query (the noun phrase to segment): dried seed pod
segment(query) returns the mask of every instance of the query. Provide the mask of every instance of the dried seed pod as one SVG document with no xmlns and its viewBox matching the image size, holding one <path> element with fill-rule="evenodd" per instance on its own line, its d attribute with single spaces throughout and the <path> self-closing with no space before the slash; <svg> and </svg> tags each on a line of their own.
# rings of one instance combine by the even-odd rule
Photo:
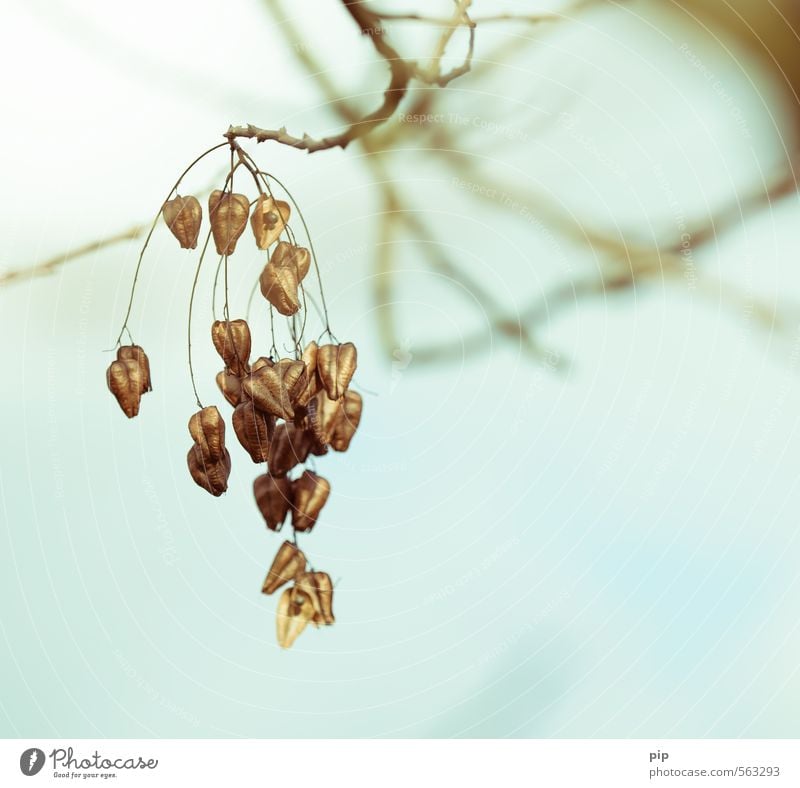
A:
<svg viewBox="0 0 800 788">
<path fill-rule="evenodd" d="M 246 227 L 249 211 L 249 199 L 244 195 L 214 190 L 209 197 L 209 211 L 212 233 L 214 238 L 217 254 L 222 255 L 230 255 L 235 251 L 236 243 Z"/>
<path fill-rule="evenodd" d="M 115 397 L 121 408 L 128 418 L 132 418 L 138 415 L 143 385 L 142 367 L 133 359 L 113 360 L 107 371 L 107 384 L 109 389 Z"/>
<path fill-rule="evenodd" d="M 302 391 L 299 392 L 294 401 L 295 407 L 303 407 L 307 406 L 312 397 L 316 395 L 319 390 L 320 386 L 316 373 L 316 359 L 318 347 L 316 342 L 312 340 L 306 347 L 303 352 L 301 359 L 304 363 L 306 367 L 306 384 Z"/>
<path fill-rule="evenodd" d="M 313 617 L 315 625 L 318 625 L 320 619 L 322 618 L 323 612 L 320 599 L 317 588 L 314 574 L 309 572 L 303 572 L 296 578 L 294 588 L 297 595 L 302 594 L 311 601 L 314 613 Z"/>
<path fill-rule="evenodd" d="M 314 396 L 308 405 L 306 421 L 308 429 L 321 446 L 326 448 L 331 442 L 337 427 L 343 415 L 343 400 L 331 400 L 323 389 Z"/>
<path fill-rule="evenodd" d="M 292 489 L 290 480 L 286 477 L 276 478 L 269 474 L 265 474 L 255 479 L 253 485 L 254 496 L 258 507 L 269 529 L 275 531 L 280 531 L 288 513 L 291 502 Z"/>
<path fill-rule="evenodd" d="M 320 603 L 321 609 L 321 617 L 315 616 L 315 622 L 330 625 L 335 624 L 335 619 L 332 608 L 333 586 L 330 576 L 324 572 L 313 572 L 312 576 Z"/>
<path fill-rule="evenodd" d="M 298 312 L 300 308 L 300 302 L 298 294 L 299 283 L 296 271 L 290 268 L 282 268 L 274 266 L 270 261 L 265 266 L 260 277 L 260 287 L 262 294 L 277 310 L 281 315 L 290 316 Z"/>
<path fill-rule="evenodd" d="M 143 349 L 137 345 L 131 345 L 127 346 L 119 346 L 117 353 L 117 360 L 131 360 L 137 363 L 141 377 L 140 392 L 142 394 L 152 390 L 149 360 Z"/>
<path fill-rule="evenodd" d="M 330 443 L 331 447 L 336 451 L 343 452 L 347 450 L 360 422 L 363 402 L 361 397 L 358 393 L 348 390 L 344 396 L 338 418 L 334 427 Z"/>
<path fill-rule="evenodd" d="M 278 643 L 282 648 L 290 648 L 314 617 L 314 608 L 309 598 L 305 595 L 292 588 L 284 590 L 280 598 L 276 613 L 276 632 Z"/>
<path fill-rule="evenodd" d="M 191 476 L 196 483 L 214 496 L 219 496 L 227 490 L 227 484 L 231 469 L 231 460 L 229 452 L 225 449 L 219 460 L 211 460 L 204 456 L 200 446 L 196 444 L 188 451 L 187 461 Z"/>
<path fill-rule="evenodd" d="M 355 344 L 348 342 L 340 345 L 327 344 L 319 347 L 317 354 L 317 372 L 323 385 L 331 399 L 338 400 L 345 394 L 355 371 L 357 363 L 357 353 Z"/>
<path fill-rule="evenodd" d="M 189 432 L 205 459 L 214 462 L 218 461 L 225 455 L 225 424 L 216 406 L 208 406 L 192 415 L 188 424 Z"/>
<path fill-rule="evenodd" d="M 216 380 L 218 387 L 225 398 L 233 407 L 239 405 L 242 398 L 242 382 L 240 377 L 230 372 L 227 369 L 217 373 Z"/>
<path fill-rule="evenodd" d="M 243 390 L 256 404 L 258 408 L 277 417 L 292 421 L 295 415 L 293 405 L 296 396 L 306 387 L 306 366 L 301 360 L 281 359 L 271 367 L 265 366 L 252 372 L 243 382 Z"/>
<path fill-rule="evenodd" d="M 260 369 L 264 367 L 270 367 L 274 366 L 275 362 L 270 358 L 262 356 L 257 359 L 252 363 L 251 368 L 251 372 Z"/>
<path fill-rule="evenodd" d="M 294 544 L 288 541 L 284 541 L 277 553 L 267 574 L 261 591 L 266 594 L 272 594 L 284 584 L 293 580 L 300 574 L 305 571 L 306 563 L 306 558 L 302 551 Z"/>
<path fill-rule="evenodd" d="M 292 482 L 292 525 L 296 531 L 308 531 L 313 528 L 320 513 L 330 494 L 330 485 L 327 480 L 310 471 L 304 471 L 301 477 Z"/>
<path fill-rule="evenodd" d="M 196 248 L 202 221 L 202 209 L 198 200 L 193 196 L 182 197 L 178 195 L 173 199 L 166 202 L 163 207 L 163 215 L 166 223 L 171 232 L 179 241 L 181 247 L 185 249 L 192 249 Z"/>
<path fill-rule="evenodd" d="M 298 464 L 306 461 L 311 448 L 311 438 L 305 431 L 290 423 L 282 423 L 277 426 L 271 443 L 267 462 L 269 471 L 272 475 L 278 477 L 283 476 Z"/>
<path fill-rule="evenodd" d="M 245 320 L 238 319 L 230 321 L 214 321 L 211 329 L 212 341 L 217 351 L 224 361 L 227 368 L 236 375 L 241 377 L 249 372 L 249 358 L 251 350 L 251 336 L 248 324 Z"/>
<path fill-rule="evenodd" d="M 246 401 L 238 405 L 234 410 L 232 420 L 235 431 L 240 443 L 250 455 L 254 463 L 262 463 L 267 461 L 271 437 L 275 428 L 275 417 L 258 410 L 253 401 Z"/>
<path fill-rule="evenodd" d="M 294 270 L 296 274 L 298 283 L 302 282 L 310 270 L 311 260 L 309 250 L 303 247 L 299 247 L 287 242 L 280 242 L 276 247 L 270 259 L 270 264 L 278 268 L 282 268 Z"/>
<path fill-rule="evenodd" d="M 288 222 L 291 213 L 289 203 L 282 201 L 277 201 L 265 194 L 261 194 L 257 200 L 250 218 L 251 226 L 259 249 L 266 250 L 280 235 Z"/>
</svg>

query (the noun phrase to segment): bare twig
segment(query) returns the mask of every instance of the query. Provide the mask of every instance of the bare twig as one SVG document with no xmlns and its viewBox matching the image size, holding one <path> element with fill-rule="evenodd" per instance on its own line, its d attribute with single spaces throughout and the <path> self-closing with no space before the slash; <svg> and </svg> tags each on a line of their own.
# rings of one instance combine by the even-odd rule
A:
<svg viewBox="0 0 800 788">
<path fill-rule="evenodd" d="M 10 270 L 0 273 L 0 286 L 44 276 L 51 274 L 63 264 L 83 257 L 105 248 L 124 242 L 137 239 L 148 229 L 149 223 L 133 225 L 128 229 L 59 254 L 35 265 Z"/>
<path fill-rule="evenodd" d="M 428 67 L 424 69 L 418 68 L 414 71 L 416 77 L 428 84 L 444 87 L 457 77 L 461 76 L 469 71 L 474 53 L 475 33 L 475 24 L 469 17 L 468 10 L 473 0 L 456 0 L 453 15 L 441 33 Z M 445 54 L 448 44 L 458 28 L 464 24 L 469 30 L 469 41 L 467 54 L 462 65 L 443 75 L 441 71 L 441 61 Z"/>
<path fill-rule="evenodd" d="M 278 129 L 264 129 L 251 124 L 230 127 L 225 135 L 228 139 L 247 138 L 259 142 L 271 141 L 311 153 L 337 148 L 344 149 L 353 141 L 364 137 L 391 118 L 408 92 L 410 81 L 415 78 L 430 85 L 444 87 L 470 70 L 475 44 L 475 25 L 469 17 L 468 10 L 472 0 L 456 0 L 456 8 L 447 28 L 441 34 L 429 65 L 423 69 L 413 61 L 404 59 L 386 38 L 381 15 L 365 6 L 361 0 L 341 0 L 362 33 L 370 39 L 377 53 L 390 65 L 390 80 L 380 106 L 362 118 L 354 119 L 351 112 L 347 110 L 348 128 L 335 135 L 319 138 L 304 134 L 300 137 L 290 134 L 284 126 Z M 469 41 L 464 63 L 445 74 L 441 74 L 441 60 L 456 29 L 463 25 L 469 29 Z M 311 58 L 301 48 L 297 57 L 308 62 Z M 326 92 L 330 92 L 332 85 L 323 75 L 319 81 L 327 81 Z"/>
<path fill-rule="evenodd" d="M 336 135 L 317 139 L 305 134 L 301 137 L 292 136 L 284 127 L 276 130 L 262 129 L 250 124 L 243 126 L 231 126 L 225 135 L 228 139 L 249 138 L 261 142 L 270 140 L 311 153 L 334 148 L 346 148 L 351 142 L 368 134 L 377 126 L 387 121 L 394 113 L 408 90 L 409 82 L 415 72 L 415 64 L 402 58 L 386 39 L 380 17 L 362 4 L 361 0 L 342 0 L 347 11 L 359 27 L 362 34 L 369 37 L 377 53 L 388 62 L 390 69 L 390 80 L 381 105 L 377 109 L 360 119 L 353 122 L 343 131 Z"/>
</svg>

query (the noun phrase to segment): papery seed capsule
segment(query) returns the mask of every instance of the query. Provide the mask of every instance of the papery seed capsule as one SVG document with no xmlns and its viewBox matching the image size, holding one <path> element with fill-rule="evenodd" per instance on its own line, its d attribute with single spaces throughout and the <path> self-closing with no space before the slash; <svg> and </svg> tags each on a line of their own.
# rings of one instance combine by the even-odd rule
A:
<svg viewBox="0 0 800 788">
<path fill-rule="evenodd" d="M 256 404 L 258 409 L 289 421 L 295 417 L 293 403 L 296 396 L 304 389 L 306 381 L 306 366 L 301 360 L 281 359 L 271 367 L 265 366 L 252 372 L 243 382 L 243 390 Z"/>
<path fill-rule="evenodd" d="M 309 250 L 303 247 L 296 246 L 287 242 L 280 242 L 276 247 L 270 259 L 270 264 L 278 268 L 287 268 L 295 271 L 298 283 L 302 282 L 310 270 L 311 259 Z"/>
<path fill-rule="evenodd" d="M 327 625 L 331 625 L 335 623 L 335 619 L 332 608 L 333 586 L 330 576 L 324 572 L 314 572 L 312 575 L 316 588 L 321 607 L 321 622 L 314 616 L 318 623 L 323 623 Z"/>
<path fill-rule="evenodd" d="M 117 360 L 132 360 L 138 365 L 141 379 L 140 390 L 142 394 L 152 390 L 149 360 L 143 349 L 137 345 L 131 345 L 127 346 L 119 346 L 117 353 Z"/>
<path fill-rule="evenodd" d="M 327 480 L 310 471 L 305 471 L 302 476 L 292 482 L 293 503 L 292 508 L 292 525 L 296 531 L 308 531 L 312 529 L 320 513 L 330 494 L 330 485 Z"/>
<path fill-rule="evenodd" d="M 245 195 L 225 192 L 214 190 L 209 197 L 209 213 L 212 231 L 218 255 L 230 255 L 235 251 L 236 243 L 246 227 L 249 211 L 249 200 Z"/>
<path fill-rule="evenodd" d="M 142 389 L 143 379 L 141 367 L 137 362 L 131 359 L 113 361 L 107 371 L 107 384 L 109 389 L 115 397 L 121 408 L 128 418 L 132 418 L 138 415 Z"/>
<path fill-rule="evenodd" d="M 280 531 L 288 513 L 291 502 L 292 488 L 290 480 L 286 477 L 276 478 L 269 474 L 264 474 L 254 479 L 253 488 L 255 500 L 268 528 L 274 531 Z"/>
<path fill-rule="evenodd" d="M 291 588 L 284 591 L 280 598 L 276 613 L 276 632 L 278 644 L 285 649 L 290 648 L 314 617 L 314 610 L 313 605 L 308 597 Z"/>
<path fill-rule="evenodd" d="M 297 576 L 294 588 L 297 594 L 301 594 L 309 599 L 312 604 L 314 615 L 313 617 L 315 626 L 319 624 L 318 619 L 322 618 L 323 612 L 316 584 L 314 573 L 304 572 Z"/>
<path fill-rule="evenodd" d="M 242 396 L 242 381 L 240 377 L 230 372 L 227 369 L 217 373 L 216 380 L 218 387 L 225 398 L 234 408 L 240 403 Z"/>
<path fill-rule="evenodd" d="M 199 445 L 194 444 L 189 451 L 187 457 L 187 463 L 193 480 L 201 487 L 216 497 L 220 495 L 227 490 L 227 484 L 231 469 L 231 459 L 228 451 L 224 450 L 221 459 L 214 461 L 204 456 Z"/>
<path fill-rule="evenodd" d="M 262 463 L 267 461 L 271 436 L 275 428 L 275 417 L 258 410 L 253 401 L 246 401 L 238 405 L 234 410 L 232 420 L 235 431 L 240 443 L 250 455 L 254 463 Z"/>
<path fill-rule="evenodd" d="M 335 451 L 342 452 L 347 451 L 360 422 L 363 402 L 361 396 L 356 392 L 348 390 L 343 399 L 343 405 L 340 411 L 331 437 L 330 444 Z"/>
<path fill-rule="evenodd" d="M 185 249 L 195 249 L 202 222 L 202 209 L 198 200 L 193 196 L 182 197 L 178 195 L 173 199 L 166 202 L 163 207 L 163 215 L 166 223 L 171 232 L 179 241 L 181 247 Z"/>
<path fill-rule="evenodd" d="M 295 270 L 288 268 L 279 268 L 268 262 L 263 270 L 259 281 L 262 294 L 277 310 L 281 315 L 290 316 L 298 312 L 300 308 L 300 302 L 298 294 L 299 281 Z"/>
<path fill-rule="evenodd" d="M 297 428 L 294 424 L 280 423 L 276 428 L 271 444 L 267 463 L 269 471 L 272 475 L 278 477 L 283 476 L 298 464 L 305 462 L 311 449 L 311 438 L 304 430 Z"/>
<path fill-rule="evenodd" d="M 302 551 L 293 543 L 285 541 L 279 549 L 266 576 L 262 589 L 264 594 L 271 594 L 286 583 L 292 581 L 299 574 L 305 571 L 306 563 L 306 558 Z"/>
<path fill-rule="evenodd" d="M 189 432 L 205 459 L 211 462 L 217 462 L 227 453 L 225 447 L 225 424 L 216 406 L 208 406 L 192 415 L 188 424 Z"/>
<path fill-rule="evenodd" d="M 261 194 L 254 207 L 250 220 L 252 229 L 259 249 L 266 250 L 282 233 L 289 219 L 291 213 L 289 203 L 282 201 L 277 201 L 265 194 Z"/>
<path fill-rule="evenodd" d="M 331 344 L 320 346 L 317 353 L 317 372 L 321 382 L 331 399 L 338 400 L 344 395 L 351 381 L 357 365 L 357 353 L 354 343 L 347 342 L 339 345 Z"/>
<path fill-rule="evenodd" d="M 214 321 L 211 329 L 212 341 L 217 351 L 231 372 L 240 377 L 246 374 L 249 370 L 249 358 L 251 350 L 251 336 L 248 324 L 245 320 L 239 319 L 230 321 Z"/>
<path fill-rule="evenodd" d="M 337 426 L 343 414 L 343 400 L 331 400 L 324 390 L 317 393 L 308 404 L 307 415 L 306 419 L 309 430 L 323 447 L 327 447 L 331 442 Z"/>
<path fill-rule="evenodd" d="M 304 350 L 301 359 L 304 363 L 306 367 L 306 384 L 301 392 L 299 392 L 295 398 L 295 407 L 306 407 L 313 396 L 319 391 L 320 385 L 316 372 L 316 358 L 318 347 L 316 342 L 311 341 Z"/>
</svg>

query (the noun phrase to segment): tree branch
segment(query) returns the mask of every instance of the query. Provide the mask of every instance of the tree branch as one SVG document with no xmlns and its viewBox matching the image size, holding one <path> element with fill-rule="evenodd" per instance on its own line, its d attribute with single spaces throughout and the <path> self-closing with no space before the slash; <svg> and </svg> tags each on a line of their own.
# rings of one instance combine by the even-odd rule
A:
<svg viewBox="0 0 800 788">
<path fill-rule="evenodd" d="M 290 134 L 284 126 L 279 129 L 264 129 L 251 124 L 230 127 L 224 136 L 231 140 L 238 138 L 254 139 L 258 142 L 272 141 L 310 153 L 336 148 L 344 149 L 353 141 L 362 138 L 392 117 L 407 93 L 413 77 L 427 83 L 444 87 L 453 80 L 469 71 L 474 53 L 475 26 L 466 12 L 473 0 L 457 0 L 455 10 L 447 28 L 441 35 L 430 64 L 426 69 L 421 69 L 416 62 L 404 59 L 386 38 L 382 15 L 364 6 L 363 0 L 342 0 L 345 8 L 359 28 L 362 34 L 369 37 L 377 53 L 390 65 L 390 80 L 381 105 L 377 109 L 360 119 L 352 121 L 344 131 L 332 136 L 316 138 L 304 133 L 301 137 Z M 440 64 L 448 43 L 457 28 L 465 24 L 469 29 L 469 43 L 464 63 L 446 74 L 441 75 Z"/>
<path fill-rule="evenodd" d="M 0 286 L 31 279 L 50 274 L 66 262 L 82 257 L 104 248 L 123 242 L 137 239 L 147 230 L 149 223 L 134 226 L 129 229 L 81 246 L 69 251 L 61 253 L 38 264 L 21 268 L 0 272 Z"/>
</svg>

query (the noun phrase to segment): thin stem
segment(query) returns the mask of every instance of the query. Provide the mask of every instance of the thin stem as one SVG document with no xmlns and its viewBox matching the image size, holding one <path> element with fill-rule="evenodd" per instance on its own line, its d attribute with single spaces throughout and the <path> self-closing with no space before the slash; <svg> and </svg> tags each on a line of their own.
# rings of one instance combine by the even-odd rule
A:
<svg viewBox="0 0 800 788">
<path fill-rule="evenodd" d="M 259 277 L 255 280 L 253 284 L 248 298 L 245 319 L 249 323 L 252 304 L 253 300 L 257 289 L 260 283 L 260 274 Z"/>
<path fill-rule="evenodd" d="M 305 343 L 304 335 L 307 322 L 308 314 L 305 289 L 301 281 L 300 285 L 299 285 L 303 300 L 303 321 L 300 330 L 300 344 L 298 347 L 297 351 L 298 359 L 302 354 L 302 347 Z"/>
<path fill-rule="evenodd" d="M 212 289 L 212 317 L 215 322 L 217 320 L 216 303 L 216 296 L 218 285 L 218 281 L 223 259 L 221 255 L 216 268 Z"/>
<path fill-rule="evenodd" d="M 320 320 L 320 322 L 324 322 L 324 318 L 321 310 L 319 305 L 314 298 L 310 292 L 303 290 L 304 296 L 310 302 L 314 308 Z M 320 336 L 324 336 L 324 330 Z"/>
<path fill-rule="evenodd" d="M 228 296 L 228 255 L 224 255 L 223 258 L 224 284 L 225 300 L 223 310 L 223 319 L 229 322 L 230 318 Z"/>
<path fill-rule="evenodd" d="M 274 321 L 274 309 L 271 303 L 269 309 L 270 320 L 271 342 L 271 346 L 270 350 L 272 354 L 273 352 L 276 359 L 280 356 L 276 345 L 276 341 Z"/>
<path fill-rule="evenodd" d="M 212 147 L 196 158 L 181 174 L 161 205 L 153 221 L 142 248 L 136 266 L 128 305 L 122 327 L 115 343 L 115 347 L 120 346 L 122 336 L 128 328 L 128 322 L 131 312 L 137 283 L 140 270 L 144 255 L 162 212 L 164 205 L 172 196 L 177 190 L 183 179 L 194 166 L 207 155 L 229 144 L 227 142 Z M 128 336 L 131 336 L 129 329 Z"/>
<path fill-rule="evenodd" d="M 191 382 L 197 405 L 202 411 L 203 407 L 198 394 L 193 370 L 191 332 L 193 308 L 195 294 L 200 272 L 204 259 L 211 237 L 211 230 L 209 230 L 197 265 L 191 291 L 188 316 L 187 327 L 188 363 Z"/>
<path fill-rule="evenodd" d="M 317 257 L 310 232 L 306 221 L 301 209 L 292 194 L 282 182 L 272 174 L 262 173 L 262 175 L 272 178 L 283 190 L 287 195 L 296 209 L 304 229 L 309 244 L 309 248 L 317 277 L 319 288 L 322 307 L 324 316 L 325 328 L 326 333 L 333 339 L 337 341 L 330 328 L 327 306 L 322 283 L 322 279 Z"/>
<path fill-rule="evenodd" d="M 228 254 L 225 254 L 223 263 L 224 269 L 224 289 L 225 299 L 223 312 L 224 318 L 229 323 L 230 318 L 229 313 L 229 296 L 228 273 Z M 236 168 L 234 165 L 234 151 L 233 144 L 231 144 L 230 161 L 230 191 L 233 195 L 233 189 L 234 173 Z M 229 210 L 228 215 L 228 229 L 226 243 L 228 243 L 231 235 L 231 213 Z M 233 347 L 233 342 L 231 334 L 230 326 L 228 325 L 229 338 Z"/>
</svg>

